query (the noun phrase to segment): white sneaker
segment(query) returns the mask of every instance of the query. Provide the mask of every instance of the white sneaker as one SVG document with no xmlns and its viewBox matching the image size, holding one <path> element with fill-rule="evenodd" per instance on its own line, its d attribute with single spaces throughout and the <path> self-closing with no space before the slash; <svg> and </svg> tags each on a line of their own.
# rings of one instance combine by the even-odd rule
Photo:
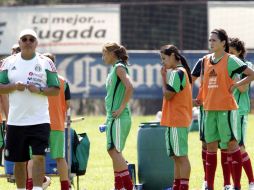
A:
<svg viewBox="0 0 254 190">
<path fill-rule="evenodd" d="M 207 181 L 204 181 L 202 185 L 202 190 L 205 190 L 207 187 Z"/>
<path fill-rule="evenodd" d="M 249 185 L 249 190 L 254 190 L 254 182 L 251 182 Z"/>
<path fill-rule="evenodd" d="M 47 176 L 45 176 L 46 181 L 44 183 L 43 181 L 42 188 L 43 190 L 47 189 L 47 188 L 51 183 L 51 179 Z"/>
<path fill-rule="evenodd" d="M 232 190 L 232 186 L 231 185 L 228 185 L 224 186 L 223 190 Z"/>
</svg>

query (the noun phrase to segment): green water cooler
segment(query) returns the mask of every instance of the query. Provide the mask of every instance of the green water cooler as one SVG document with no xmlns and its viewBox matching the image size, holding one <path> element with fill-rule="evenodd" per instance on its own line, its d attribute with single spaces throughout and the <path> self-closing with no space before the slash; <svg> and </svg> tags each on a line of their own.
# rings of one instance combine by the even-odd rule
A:
<svg viewBox="0 0 254 190">
<path fill-rule="evenodd" d="M 139 127 L 138 135 L 137 140 L 137 145 L 138 167 L 138 175 L 139 183 L 143 184 L 143 190 L 163 190 L 173 186 L 174 169 L 173 160 L 167 156 L 165 140 L 165 133 L 166 127 L 162 127 L 159 122 L 150 122 L 148 123 L 141 123 Z"/>
</svg>

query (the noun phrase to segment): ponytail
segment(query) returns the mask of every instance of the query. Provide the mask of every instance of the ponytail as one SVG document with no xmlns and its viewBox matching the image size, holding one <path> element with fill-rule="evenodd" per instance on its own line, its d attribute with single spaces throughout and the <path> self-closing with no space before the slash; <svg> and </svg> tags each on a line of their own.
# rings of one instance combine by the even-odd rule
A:
<svg viewBox="0 0 254 190">
<path fill-rule="evenodd" d="M 189 82 L 192 83 L 191 71 L 185 58 L 185 57 L 180 54 L 179 53 L 180 59 L 180 60 L 183 66 L 187 72 L 188 78 L 189 78 Z"/>
<path fill-rule="evenodd" d="M 125 47 L 121 46 L 117 49 L 113 51 L 115 52 L 114 53 L 119 60 L 121 60 L 126 64 L 127 64 L 128 58 L 129 58 L 126 51 Z"/>
</svg>

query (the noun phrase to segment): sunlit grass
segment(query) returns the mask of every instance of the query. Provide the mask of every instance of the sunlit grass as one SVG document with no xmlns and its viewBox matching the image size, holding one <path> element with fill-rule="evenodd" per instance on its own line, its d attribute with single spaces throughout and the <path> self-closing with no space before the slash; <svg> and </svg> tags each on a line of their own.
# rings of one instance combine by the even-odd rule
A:
<svg viewBox="0 0 254 190">
<path fill-rule="evenodd" d="M 105 133 L 100 133 L 98 129 L 99 124 L 104 123 L 104 117 L 100 116 L 90 116 L 85 118 L 82 122 L 73 124 L 73 127 L 78 133 L 87 132 L 91 144 L 90 151 L 90 156 L 86 175 L 80 177 L 80 190 L 108 190 L 112 189 L 113 185 L 113 177 L 112 164 L 110 159 L 106 151 L 106 143 Z M 189 157 L 191 162 L 192 170 L 191 172 L 190 187 L 191 190 L 200 190 L 203 180 L 203 170 L 201 158 L 201 144 L 199 140 L 198 132 L 191 132 L 189 135 Z M 126 159 L 131 163 L 135 163 L 137 169 L 137 136 L 138 128 L 140 123 L 149 121 L 154 120 L 155 116 L 134 116 L 132 128 L 127 141 L 126 147 L 123 153 Z M 249 127 L 247 131 L 247 150 L 253 162 L 253 158 L 254 147 L 252 146 L 254 143 L 254 139 L 251 134 L 254 134 L 253 124 L 254 126 L 254 116 L 250 114 L 249 121 Z M 218 162 L 215 183 L 215 190 L 222 189 L 223 178 L 221 172 L 220 159 L 220 154 L 218 154 Z M 14 184 L 10 183 L 9 184 L 5 178 L 0 178 L 0 190 L 15 190 L 16 188 Z M 59 177 L 52 177 L 52 183 L 48 190 L 59 190 L 60 188 Z M 248 189 L 247 186 L 247 179 L 243 171 L 242 180 L 242 189 L 244 190 Z M 3 169 L 4 168 L 0 167 L 0 173 L 3 174 Z M 76 184 L 76 177 L 75 179 L 75 186 Z"/>
</svg>

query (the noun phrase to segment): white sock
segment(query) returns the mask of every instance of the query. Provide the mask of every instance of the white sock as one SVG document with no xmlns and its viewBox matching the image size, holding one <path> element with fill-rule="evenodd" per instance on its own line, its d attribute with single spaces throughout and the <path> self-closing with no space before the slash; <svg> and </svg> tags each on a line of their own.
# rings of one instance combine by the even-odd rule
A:
<svg viewBox="0 0 254 190">
<path fill-rule="evenodd" d="M 42 187 L 34 186 L 32 190 L 43 190 Z"/>
</svg>

